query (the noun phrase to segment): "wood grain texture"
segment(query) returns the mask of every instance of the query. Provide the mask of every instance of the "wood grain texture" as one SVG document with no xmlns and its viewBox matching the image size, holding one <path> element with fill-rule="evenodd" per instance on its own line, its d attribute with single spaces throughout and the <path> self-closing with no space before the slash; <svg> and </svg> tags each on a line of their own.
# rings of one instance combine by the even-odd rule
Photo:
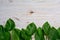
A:
<svg viewBox="0 0 60 40">
<path fill-rule="evenodd" d="M 36 22 L 34 23 L 39 27 L 40 25 L 41 27 L 43 23 L 47 21 L 52 25 L 50 26 L 55 26 L 57 29 L 60 25 L 60 0 L 10 0 L 13 2 L 9 2 L 9 0 L 0 0 L 0 24 L 5 24 L 5 22 L 8 18 L 12 18 L 16 23 L 17 28 L 25 28 L 27 25 L 28 24 L 32 22 Z M 33 13 L 31 16 L 29 12 Z M 16 20 L 14 17 L 15 17 L 19 18 Z M 20 21 L 16 21 L 19 19 L 20 19 Z M 32 11 L 34 12 L 31 12 Z M 27 22 L 28 22 L 28 23 L 27 24 Z"/>
</svg>

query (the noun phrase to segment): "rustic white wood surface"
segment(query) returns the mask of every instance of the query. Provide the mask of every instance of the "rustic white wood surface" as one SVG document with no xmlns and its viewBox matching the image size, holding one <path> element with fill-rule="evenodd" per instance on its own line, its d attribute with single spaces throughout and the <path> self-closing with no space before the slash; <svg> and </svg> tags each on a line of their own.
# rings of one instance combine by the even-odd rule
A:
<svg viewBox="0 0 60 40">
<path fill-rule="evenodd" d="M 7 19 L 10 18 L 11 18 L 15 21 L 17 28 L 26 28 L 27 24 L 32 23 L 30 22 L 34 22 L 37 26 L 38 28 L 40 26 L 41 27 L 44 22 L 48 21 L 51 25 L 52 26 L 56 27 L 57 29 L 60 25 L 60 0 L 0 0 L 0 24 L 4 25 Z M 31 12 L 32 12 L 32 13 L 31 14 Z"/>
</svg>

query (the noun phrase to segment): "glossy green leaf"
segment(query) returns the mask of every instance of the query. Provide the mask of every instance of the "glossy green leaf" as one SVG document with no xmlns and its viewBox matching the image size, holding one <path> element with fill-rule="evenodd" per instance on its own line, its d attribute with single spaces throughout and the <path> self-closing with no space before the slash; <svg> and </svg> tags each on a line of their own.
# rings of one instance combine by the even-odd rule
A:
<svg viewBox="0 0 60 40">
<path fill-rule="evenodd" d="M 59 39 L 60 37 L 60 28 L 57 29 L 57 30 L 59 34 Z"/>
<path fill-rule="evenodd" d="M 1 24 L 0 27 L 0 32 L 4 30 L 3 26 Z"/>
<path fill-rule="evenodd" d="M 35 33 L 36 29 L 36 25 L 33 23 L 31 23 L 27 26 L 26 31 L 27 35 L 33 35 Z"/>
<path fill-rule="evenodd" d="M 5 40 L 11 40 L 11 37 L 10 32 L 4 32 Z"/>
<path fill-rule="evenodd" d="M 15 29 L 13 30 L 12 31 L 12 40 L 20 40 L 20 36 L 19 38 L 20 34 L 20 30 L 19 29 Z"/>
<path fill-rule="evenodd" d="M 11 38 L 10 37 L 10 33 L 8 32 L 2 32 L 1 30 L 0 35 L 0 40 L 10 40 Z"/>
<path fill-rule="evenodd" d="M 15 22 L 11 19 L 9 18 L 6 23 L 5 25 L 5 29 L 6 31 L 10 31 L 15 28 Z"/>
<path fill-rule="evenodd" d="M 4 40 L 5 38 L 4 34 L 2 33 L 4 32 L 0 32 L 0 40 Z"/>
<path fill-rule="evenodd" d="M 25 30 L 23 29 L 22 28 L 20 35 L 21 40 L 31 40 L 31 36 L 29 36 L 27 35 Z"/>
<path fill-rule="evenodd" d="M 45 40 L 44 37 L 44 35 L 43 30 L 39 27 L 36 32 L 35 35 L 35 40 Z"/>
<path fill-rule="evenodd" d="M 50 26 L 51 27 L 49 23 L 47 22 L 45 22 L 42 27 L 44 31 L 45 35 L 48 35 L 50 30 Z"/>
<path fill-rule="evenodd" d="M 18 29 L 16 28 L 14 29 L 18 36 L 19 36 L 21 31 Z"/>
<path fill-rule="evenodd" d="M 4 32 L 3 27 L 4 26 L 0 25 L 0 40 L 4 40 L 5 38 L 4 34 L 2 33 Z"/>
<path fill-rule="evenodd" d="M 60 28 L 56 29 L 53 27 L 51 28 L 50 24 L 47 22 L 44 23 L 41 29 L 39 26 L 38 30 L 35 24 L 34 23 L 30 23 L 29 26 L 28 24 L 26 29 L 24 29 L 20 30 L 16 28 L 15 27 L 15 22 L 11 19 L 9 18 L 6 23 L 4 27 L 2 26 L 4 25 L 0 25 L 0 40 L 32 40 L 32 35 L 34 35 L 35 39 L 36 40 L 48 40 L 46 39 L 51 40 L 60 40 Z"/>
<path fill-rule="evenodd" d="M 59 35 L 57 31 L 53 26 L 49 32 L 49 36 L 48 34 L 49 40 L 55 40 L 59 39 Z"/>
</svg>

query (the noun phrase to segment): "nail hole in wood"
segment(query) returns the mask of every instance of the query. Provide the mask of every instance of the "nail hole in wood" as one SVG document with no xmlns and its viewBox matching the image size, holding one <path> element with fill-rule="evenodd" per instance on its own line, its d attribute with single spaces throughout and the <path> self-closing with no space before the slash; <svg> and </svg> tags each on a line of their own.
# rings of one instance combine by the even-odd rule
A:
<svg viewBox="0 0 60 40">
<path fill-rule="evenodd" d="M 30 10 L 30 14 L 33 14 L 35 12 L 31 11 Z"/>
</svg>

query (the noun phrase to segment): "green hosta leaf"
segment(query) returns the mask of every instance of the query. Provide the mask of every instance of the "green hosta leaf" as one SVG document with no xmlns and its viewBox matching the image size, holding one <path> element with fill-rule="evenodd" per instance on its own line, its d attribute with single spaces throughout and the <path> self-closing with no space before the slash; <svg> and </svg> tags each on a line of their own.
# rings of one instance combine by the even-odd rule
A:
<svg viewBox="0 0 60 40">
<path fill-rule="evenodd" d="M 49 36 L 48 34 L 49 40 L 55 40 L 59 39 L 59 35 L 57 31 L 53 26 L 49 32 Z"/>
<path fill-rule="evenodd" d="M 33 23 L 31 23 L 27 26 L 26 31 L 27 35 L 33 35 L 35 33 L 36 29 L 36 25 Z"/>
<path fill-rule="evenodd" d="M 46 21 L 43 25 L 43 28 L 45 35 L 48 35 L 50 30 L 50 26 L 51 27 L 49 23 L 47 22 Z"/>
<path fill-rule="evenodd" d="M 44 34 L 41 28 L 39 27 L 36 32 L 35 35 L 35 40 L 46 40 L 44 38 Z"/>
<path fill-rule="evenodd" d="M 12 31 L 12 40 L 20 40 L 20 36 L 19 38 L 20 34 L 20 30 L 19 29 L 15 29 L 13 30 Z"/>
<path fill-rule="evenodd" d="M 15 28 L 15 22 L 13 20 L 9 18 L 6 23 L 5 28 L 6 31 L 10 31 Z"/>
<path fill-rule="evenodd" d="M 22 28 L 20 35 L 21 40 L 31 40 L 31 36 L 29 36 L 27 35 L 25 30 L 23 29 Z"/>
</svg>

